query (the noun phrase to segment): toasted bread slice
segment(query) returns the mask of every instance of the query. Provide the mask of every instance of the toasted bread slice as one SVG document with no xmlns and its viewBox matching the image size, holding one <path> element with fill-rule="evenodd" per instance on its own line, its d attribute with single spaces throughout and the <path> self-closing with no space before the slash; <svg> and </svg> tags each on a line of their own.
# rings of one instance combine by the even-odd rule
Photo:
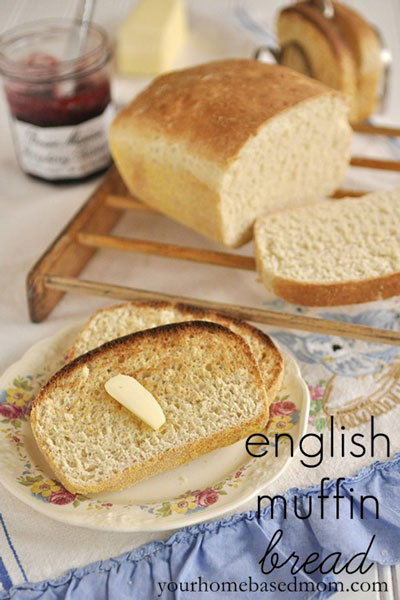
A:
<svg viewBox="0 0 400 600">
<path fill-rule="evenodd" d="M 215 323 L 194 321 L 153 328 L 111 341 L 69 363 L 51 378 L 38 394 L 31 413 L 31 424 L 37 443 L 58 478 L 69 491 L 84 493 L 123 489 L 151 476 L 183 464 L 215 449 L 231 444 L 265 427 L 268 417 L 268 403 L 264 384 L 254 357 L 245 341 L 230 330 Z M 120 373 L 135 377 L 158 401 L 166 417 L 166 423 L 155 432 L 105 392 L 104 386 L 107 380 Z"/>
<path fill-rule="evenodd" d="M 260 330 L 245 322 L 226 317 L 217 313 L 200 309 L 189 305 L 164 302 L 131 302 L 100 310 L 89 319 L 78 336 L 69 354 L 69 361 L 78 356 L 110 340 L 142 330 L 166 324 L 195 320 L 214 322 L 230 329 L 245 340 L 249 346 L 258 364 L 266 389 L 268 401 L 272 402 L 280 388 L 283 376 L 283 360 L 279 351 L 269 337 Z"/>
</svg>

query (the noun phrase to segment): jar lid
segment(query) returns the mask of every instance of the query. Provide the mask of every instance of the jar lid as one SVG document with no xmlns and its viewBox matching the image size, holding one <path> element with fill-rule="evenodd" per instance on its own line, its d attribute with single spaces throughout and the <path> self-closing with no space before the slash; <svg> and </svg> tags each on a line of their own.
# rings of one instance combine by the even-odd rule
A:
<svg viewBox="0 0 400 600">
<path fill-rule="evenodd" d="M 99 26 L 92 23 L 88 24 L 85 45 L 82 52 L 78 55 L 79 40 L 82 22 L 77 20 L 45 19 L 13 28 L 0 36 L 0 71 L 4 76 L 34 83 L 64 80 L 73 77 L 83 77 L 102 67 L 111 58 L 111 49 L 106 32 Z"/>
</svg>

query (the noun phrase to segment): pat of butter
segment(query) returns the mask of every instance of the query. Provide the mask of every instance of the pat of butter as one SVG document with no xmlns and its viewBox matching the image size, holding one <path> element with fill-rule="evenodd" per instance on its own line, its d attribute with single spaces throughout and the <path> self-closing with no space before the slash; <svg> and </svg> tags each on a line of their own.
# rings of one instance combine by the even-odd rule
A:
<svg viewBox="0 0 400 600">
<path fill-rule="evenodd" d="M 117 35 L 116 48 L 116 59 L 118 72 L 123 75 L 147 74 L 152 75 L 160 73 L 171 68 L 177 55 L 181 51 L 187 36 L 187 22 L 184 4 L 184 0 L 140 0 L 122 24 Z"/>
<path fill-rule="evenodd" d="M 164 413 L 154 396 L 133 377 L 121 374 L 119 374 L 109 379 L 105 384 L 105 388 L 108 394 L 139 418 L 155 430 L 159 429 L 166 421 Z"/>
</svg>

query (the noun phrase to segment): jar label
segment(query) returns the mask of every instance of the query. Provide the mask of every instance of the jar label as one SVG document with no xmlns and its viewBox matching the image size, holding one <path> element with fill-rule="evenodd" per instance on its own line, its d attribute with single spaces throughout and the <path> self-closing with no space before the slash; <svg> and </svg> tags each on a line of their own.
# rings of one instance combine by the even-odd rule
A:
<svg viewBox="0 0 400 600">
<path fill-rule="evenodd" d="M 83 177 L 107 167 L 110 161 L 110 155 L 108 145 L 108 130 L 115 113 L 114 108 L 110 103 L 103 113 L 98 116 L 76 125 L 53 127 L 41 127 L 13 119 L 15 141 L 21 166 L 28 173 L 48 179 L 70 179 Z"/>
</svg>

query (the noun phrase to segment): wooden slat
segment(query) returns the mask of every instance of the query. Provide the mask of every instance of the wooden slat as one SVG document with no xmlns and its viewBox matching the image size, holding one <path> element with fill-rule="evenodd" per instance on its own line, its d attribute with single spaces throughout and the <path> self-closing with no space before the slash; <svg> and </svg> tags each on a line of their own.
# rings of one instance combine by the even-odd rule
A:
<svg viewBox="0 0 400 600">
<path fill-rule="evenodd" d="M 364 195 L 369 192 L 365 190 L 338 189 L 332 194 L 331 198 L 334 199 L 341 199 L 345 197 L 359 197 Z"/>
<path fill-rule="evenodd" d="M 375 135 L 382 135 L 392 137 L 396 137 L 400 136 L 400 128 L 396 127 L 382 126 L 377 126 L 366 123 L 351 126 L 355 132 L 364 134 Z"/>
<path fill-rule="evenodd" d="M 126 196 L 120 196 L 113 194 L 111 194 L 106 197 L 106 204 L 111 208 L 122 210 L 133 210 L 143 212 L 156 213 L 157 211 L 141 202 L 133 198 Z"/>
<path fill-rule="evenodd" d="M 127 194 L 126 189 L 117 171 L 113 167 L 105 176 L 100 185 L 47 249 L 28 274 L 27 279 L 28 306 L 31 320 L 35 322 L 39 322 L 46 318 L 62 297 L 63 293 L 44 287 L 44 275 L 50 272 L 66 276 L 73 276 L 78 275 L 96 251 L 95 248 L 81 245 L 76 241 L 77 234 L 86 227 L 98 233 L 108 233 L 121 217 L 121 212 L 106 206 L 104 200 L 113 191 L 121 195 Z"/>
<path fill-rule="evenodd" d="M 44 284 L 51 289 L 71 292 L 76 294 L 91 295 L 130 301 L 144 301 L 157 300 L 188 303 L 203 308 L 219 312 L 231 317 L 274 326 L 336 336 L 392 345 L 400 347 L 400 332 L 363 326 L 345 322 L 316 318 L 298 314 L 291 314 L 268 310 L 192 298 L 114 285 L 52 275 L 46 275 Z"/>
<path fill-rule="evenodd" d="M 149 254 L 198 262 L 234 268 L 249 270 L 255 270 L 255 259 L 251 257 L 226 253 L 193 248 L 144 240 L 127 238 L 115 236 L 94 234 L 83 232 L 78 234 L 77 238 L 80 244 L 94 248 L 112 249 L 129 252 Z"/>
<path fill-rule="evenodd" d="M 356 156 L 351 158 L 350 165 L 356 167 L 384 170 L 400 172 L 400 160 L 388 160 L 363 157 L 358 157 Z"/>
</svg>

